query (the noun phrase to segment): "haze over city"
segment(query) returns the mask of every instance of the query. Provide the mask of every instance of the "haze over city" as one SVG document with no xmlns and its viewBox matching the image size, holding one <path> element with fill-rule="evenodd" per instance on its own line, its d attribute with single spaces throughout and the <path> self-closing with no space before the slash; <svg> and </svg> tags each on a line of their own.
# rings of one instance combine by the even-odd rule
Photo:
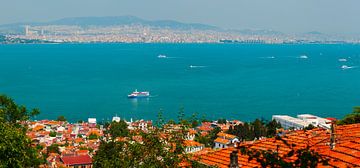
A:
<svg viewBox="0 0 360 168">
<path fill-rule="evenodd" d="M 332 0 L 304 0 L 300 1 L 296 0 L 279 0 L 275 1 L 255 0 L 229 0 L 225 1 L 205 0 L 199 0 L 195 1 L 187 0 L 176 1 L 160 0 L 153 0 L 149 1 L 141 0 L 127 0 L 123 1 L 111 0 L 96 1 L 94 0 L 79 0 L 75 1 L 67 0 L 56 1 L 40 0 L 35 1 L 17 0 L 3 0 L 0 9 L 0 24 L 7 24 L 21 22 L 41 22 L 59 19 L 66 17 L 103 16 L 111 16 L 134 15 L 149 20 L 174 20 L 189 23 L 200 23 L 207 24 L 229 29 L 264 29 L 280 31 L 286 33 L 299 33 L 315 31 L 332 34 L 360 34 L 358 28 L 360 25 L 359 19 L 360 11 L 358 8 L 360 2 L 355 0 L 340 1 Z"/>
</svg>

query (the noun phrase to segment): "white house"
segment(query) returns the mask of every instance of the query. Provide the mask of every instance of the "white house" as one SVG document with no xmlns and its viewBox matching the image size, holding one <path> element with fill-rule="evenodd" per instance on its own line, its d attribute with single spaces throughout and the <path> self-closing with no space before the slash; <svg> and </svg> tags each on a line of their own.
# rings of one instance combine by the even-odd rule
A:
<svg viewBox="0 0 360 168">
<path fill-rule="evenodd" d="M 218 137 L 214 140 L 215 146 L 214 148 L 227 148 L 233 146 L 237 143 L 239 142 L 239 141 L 238 137 L 234 135 L 228 134 L 221 132 L 220 131 L 217 135 Z"/>
</svg>

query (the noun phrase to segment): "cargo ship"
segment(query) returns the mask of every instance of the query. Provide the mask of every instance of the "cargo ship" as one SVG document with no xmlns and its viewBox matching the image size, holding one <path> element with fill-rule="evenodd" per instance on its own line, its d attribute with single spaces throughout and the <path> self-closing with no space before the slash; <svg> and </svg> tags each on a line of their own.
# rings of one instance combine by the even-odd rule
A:
<svg viewBox="0 0 360 168">
<path fill-rule="evenodd" d="M 135 91 L 128 95 L 128 98 L 147 98 L 151 95 L 150 94 L 148 91 L 138 92 L 137 89 Z"/>
</svg>

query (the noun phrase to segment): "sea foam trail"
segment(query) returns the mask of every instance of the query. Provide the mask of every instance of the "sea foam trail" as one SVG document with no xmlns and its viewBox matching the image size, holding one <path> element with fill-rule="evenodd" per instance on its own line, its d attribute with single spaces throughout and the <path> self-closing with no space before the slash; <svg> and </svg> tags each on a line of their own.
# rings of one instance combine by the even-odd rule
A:
<svg viewBox="0 0 360 168">
<path fill-rule="evenodd" d="M 208 66 L 195 65 L 191 65 L 188 67 L 193 68 L 204 68 Z"/>
</svg>

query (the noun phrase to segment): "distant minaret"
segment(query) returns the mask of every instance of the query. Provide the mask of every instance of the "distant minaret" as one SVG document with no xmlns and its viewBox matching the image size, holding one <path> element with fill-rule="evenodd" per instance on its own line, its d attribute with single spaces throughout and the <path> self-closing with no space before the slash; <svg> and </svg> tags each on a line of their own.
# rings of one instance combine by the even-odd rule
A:
<svg viewBox="0 0 360 168">
<path fill-rule="evenodd" d="M 29 26 L 27 24 L 25 27 L 25 35 L 28 36 L 29 34 Z"/>
</svg>

